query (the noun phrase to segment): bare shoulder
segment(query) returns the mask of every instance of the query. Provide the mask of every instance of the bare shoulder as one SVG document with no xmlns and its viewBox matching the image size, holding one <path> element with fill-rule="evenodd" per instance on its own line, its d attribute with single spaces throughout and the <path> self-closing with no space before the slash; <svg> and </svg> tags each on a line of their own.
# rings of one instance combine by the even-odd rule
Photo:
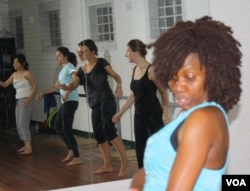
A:
<svg viewBox="0 0 250 191">
<path fill-rule="evenodd" d="M 154 66 L 151 64 L 148 70 L 148 75 L 150 80 L 155 81 L 155 75 L 154 70 L 155 72 L 155 66 Z"/>
<path fill-rule="evenodd" d="M 25 76 L 26 78 L 33 77 L 33 73 L 29 70 L 27 70 L 25 74 Z"/>
<path fill-rule="evenodd" d="M 204 164 L 205 167 L 214 169 L 222 167 L 225 161 L 229 140 L 229 134 L 225 117 L 222 111 L 218 108 L 213 106 L 209 106 L 204 108 L 198 109 L 191 113 L 182 125 L 177 135 L 179 147 L 178 149 L 183 152 L 185 156 L 190 154 L 190 156 L 195 155 L 199 156 L 194 159 L 196 163 Z"/>
<path fill-rule="evenodd" d="M 209 136 L 213 136 L 220 131 L 227 129 L 227 125 L 225 117 L 223 113 L 219 108 L 213 106 L 209 106 L 199 109 L 198 109 L 191 113 L 189 117 L 186 120 L 183 126 L 182 131 L 183 135 L 185 131 L 186 136 L 197 136 L 199 135 L 201 139 L 202 138 L 209 138 Z"/>
<path fill-rule="evenodd" d="M 153 73 L 154 75 L 155 66 L 151 64 L 150 65 L 148 72 L 151 73 Z"/>
<path fill-rule="evenodd" d="M 217 121 L 225 121 L 225 118 L 223 112 L 217 107 L 213 106 L 210 106 L 202 108 L 196 110 L 190 114 L 189 119 L 190 120 L 194 121 L 194 120 L 201 123 L 203 122 L 210 123 L 208 124 L 213 123 Z"/>
</svg>

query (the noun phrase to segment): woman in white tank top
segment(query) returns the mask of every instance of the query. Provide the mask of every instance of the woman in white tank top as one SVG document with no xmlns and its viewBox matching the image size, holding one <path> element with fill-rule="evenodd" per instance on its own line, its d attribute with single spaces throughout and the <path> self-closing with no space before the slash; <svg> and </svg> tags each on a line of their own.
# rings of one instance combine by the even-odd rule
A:
<svg viewBox="0 0 250 191">
<path fill-rule="evenodd" d="M 29 71 L 28 66 L 28 62 L 26 61 L 26 57 L 22 54 L 18 54 L 14 56 L 14 60 L 13 64 L 15 71 L 5 82 L 1 81 L 0 82 L 0 86 L 2 87 L 6 87 L 10 85 L 12 83 L 16 91 L 16 110 L 15 108 L 16 121 L 17 131 L 21 140 L 24 141 L 24 146 L 20 148 L 17 150 L 20 154 L 24 155 L 28 155 L 32 153 L 31 136 L 30 127 L 30 123 L 32 111 L 32 104 L 37 88 L 36 82 L 33 74 Z"/>
</svg>

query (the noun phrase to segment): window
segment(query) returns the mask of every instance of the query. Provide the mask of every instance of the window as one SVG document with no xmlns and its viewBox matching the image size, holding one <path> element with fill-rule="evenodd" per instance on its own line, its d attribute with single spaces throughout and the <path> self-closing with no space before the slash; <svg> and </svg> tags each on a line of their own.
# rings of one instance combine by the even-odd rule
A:
<svg viewBox="0 0 250 191">
<path fill-rule="evenodd" d="M 89 9 L 91 37 L 94 41 L 98 42 L 109 41 L 113 41 L 114 39 L 114 30 L 112 10 L 112 6 L 109 2 L 109 4 L 94 6 L 89 7 Z"/>
<path fill-rule="evenodd" d="M 93 39 L 96 43 L 100 50 L 100 51 L 107 50 L 114 50 L 116 47 L 115 25 L 114 19 L 114 15 L 113 0 L 100 0 L 96 1 L 90 0 L 86 0 L 86 12 L 88 13 L 89 19 L 89 38 Z"/>
<path fill-rule="evenodd" d="M 23 49 L 24 47 L 24 37 L 23 24 L 22 11 L 19 9 L 14 9 L 16 10 L 12 10 L 9 12 L 10 22 L 10 26 L 11 30 L 13 33 L 15 37 L 16 45 L 17 49 Z"/>
<path fill-rule="evenodd" d="M 98 40 L 101 41 L 110 41 L 114 40 L 113 22 L 112 13 L 112 9 L 111 5 L 107 5 L 109 6 L 103 6 L 97 7 L 97 16 L 98 24 L 97 22 L 98 30 Z"/>
<path fill-rule="evenodd" d="M 159 18 L 159 22 L 160 34 L 161 34 L 167 30 L 165 29 L 167 29 L 173 26 L 177 21 L 181 21 L 182 19 L 182 13 L 181 0 L 158 0 Z"/>
<path fill-rule="evenodd" d="M 48 13 L 49 17 L 49 24 L 50 34 L 50 38 L 51 46 L 56 46 L 61 45 L 60 32 L 60 30 L 59 15 L 58 11 L 52 11 Z"/>
<path fill-rule="evenodd" d="M 17 49 L 23 49 L 24 47 L 24 37 L 23 28 L 22 17 L 16 17 L 15 20 L 16 32 L 15 30 L 16 34 L 16 43 Z"/>
<path fill-rule="evenodd" d="M 182 1 L 180 0 L 162 0 L 154 1 L 148 0 L 149 6 L 149 15 L 150 21 L 149 19 L 150 25 L 150 34 L 151 38 L 156 38 L 161 34 L 171 27 L 177 22 L 182 20 Z"/>
<path fill-rule="evenodd" d="M 59 1 L 57 0 L 55 1 L 49 2 L 47 3 L 43 3 L 39 4 L 40 19 L 41 35 L 41 40 L 42 46 L 44 51 L 49 51 L 50 53 L 50 47 L 53 48 L 53 52 L 55 47 L 61 46 L 61 38 L 60 25 L 59 6 Z"/>
</svg>

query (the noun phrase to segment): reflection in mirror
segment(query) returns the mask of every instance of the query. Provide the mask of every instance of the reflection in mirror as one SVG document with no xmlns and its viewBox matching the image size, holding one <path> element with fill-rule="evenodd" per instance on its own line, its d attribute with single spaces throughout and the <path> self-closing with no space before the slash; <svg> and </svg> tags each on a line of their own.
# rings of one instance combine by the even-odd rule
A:
<svg viewBox="0 0 250 191">
<path fill-rule="evenodd" d="M 84 12 L 86 17 L 83 20 L 83 30 L 85 31 L 84 38 L 90 38 L 96 41 L 99 49 L 103 53 L 102 57 L 106 58 L 123 78 L 124 96 L 120 99 L 117 100 L 117 107 L 120 108 L 120 106 L 124 104 L 130 92 L 129 86 L 131 77 L 131 66 L 122 63 L 129 63 L 124 56 L 126 49 L 126 45 L 128 41 L 136 37 L 142 39 L 147 43 L 154 41 L 160 34 L 172 26 L 179 20 L 193 20 L 204 15 L 209 15 L 209 1 L 194 1 L 190 2 L 184 1 L 144 1 L 140 6 L 132 1 L 120 2 L 113 3 L 113 1 L 105 1 L 106 5 L 102 2 L 95 2 L 88 0 L 86 0 L 82 12 Z M 117 130 L 124 140 L 131 142 L 134 142 L 133 117 L 134 109 L 132 106 L 129 111 L 125 113 L 121 119 L 117 124 Z M 174 102 L 174 98 L 170 97 L 169 112 L 172 119 L 179 111 Z M 148 60 L 152 60 L 152 51 L 148 55 Z M 114 81 L 110 80 L 111 87 L 115 87 Z M 127 22 L 129 21 L 133 19 L 133 22 Z M 199 9 L 195 9 L 195 7 L 199 7 Z"/>
<path fill-rule="evenodd" d="M 209 15 L 209 0 L 128 0 L 101 0 L 97 1 L 89 0 L 77 0 L 73 1 L 61 0 L 8 0 L 8 15 L 10 22 L 2 25 L 12 32 L 16 39 L 17 49 L 18 52 L 23 52 L 30 61 L 32 70 L 37 79 L 39 91 L 44 89 L 55 82 L 57 78 L 59 69 L 55 59 L 55 51 L 57 47 L 62 46 L 68 47 L 72 52 L 76 53 L 78 43 L 82 40 L 90 38 L 96 42 L 99 52 L 99 57 L 103 57 L 110 63 L 112 67 L 122 78 L 123 95 L 121 99 L 117 99 L 117 107 L 120 108 L 125 102 L 130 92 L 130 84 L 133 65 L 130 64 L 125 56 L 126 46 L 129 41 L 137 38 L 148 44 L 154 41 L 159 35 L 172 26 L 178 21 L 183 20 L 193 20 L 205 15 Z M 116 173 L 102 174 L 93 174 L 93 172 L 99 165 L 103 163 L 101 155 L 97 148 L 96 141 L 93 136 L 93 130 L 91 122 L 91 110 L 88 105 L 83 87 L 79 85 L 78 89 L 79 97 L 79 105 L 75 117 L 73 126 L 76 134 L 83 136 L 79 144 L 81 156 L 88 165 L 84 170 L 88 170 L 89 176 L 84 177 L 91 183 L 96 183 L 102 181 L 118 180 L 119 162 L 119 157 L 112 146 L 110 146 L 112 159 Z M 120 121 L 116 124 L 118 134 L 121 136 L 125 144 L 127 154 L 130 164 L 127 175 L 123 178 L 131 178 L 137 168 L 134 146 L 134 121 L 133 117 L 134 111 L 133 105 L 123 116 Z M 37 102 L 34 106 L 34 111 L 31 120 L 41 122 L 47 117 L 43 112 L 43 103 Z M 170 93 L 169 98 L 170 104 L 169 111 L 171 119 L 179 112 Z M 153 55 L 153 50 L 149 50 L 146 59 L 152 63 Z M 116 85 L 115 81 L 109 77 L 110 86 L 114 92 Z M 78 60 L 77 68 L 83 66 L 86 62 Z"/>
</svg>

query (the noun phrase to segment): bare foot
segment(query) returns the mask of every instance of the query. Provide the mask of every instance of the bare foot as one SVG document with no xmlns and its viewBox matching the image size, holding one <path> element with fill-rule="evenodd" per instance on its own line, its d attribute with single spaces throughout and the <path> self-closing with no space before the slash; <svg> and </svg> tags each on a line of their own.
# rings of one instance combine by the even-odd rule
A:
<svg viewBox="0 0 250 191">
<path fill-rule="evenodd" d="M 74 157 L 68 164 L 67 162 L 67 166 L 79 165 L 82 164 L 82 160 L 78 157 Z"/>
<path fill-rule="evenodd" d="M 66 157 L 61 161 L 66 162 L 73 160 L 72 159 L 74 158 L 73 151 L 69 150 L 71 151 L 68 151 L 68 153 Z"/>
<path fill-rule="evenodd" d="M 112 170 L 114 170 L 112 166 L 104 166 L 100 168 L 93 172 L 96 174 L 109 173 L 114 171 Z"/>
<path fill-rule="evenodd" d="M 32 154 L 32 150 L 28 149 L 26 149 L 22 152 L 19 153 L 22 155 L 28 155 Z"/>
<path fill-rule="evenodd" d="M 118 176 L 121 177 L 125 176 L 128 170 L 128 163 L 125 165 L 122 164 L 120 169 L 119 174 Z"/>
<path fill-rule="evenodd" d="M 24 147 L 17 149 L 17 152 L 23 152 L 25 149 L 25 147 Z"/>
</svg>

